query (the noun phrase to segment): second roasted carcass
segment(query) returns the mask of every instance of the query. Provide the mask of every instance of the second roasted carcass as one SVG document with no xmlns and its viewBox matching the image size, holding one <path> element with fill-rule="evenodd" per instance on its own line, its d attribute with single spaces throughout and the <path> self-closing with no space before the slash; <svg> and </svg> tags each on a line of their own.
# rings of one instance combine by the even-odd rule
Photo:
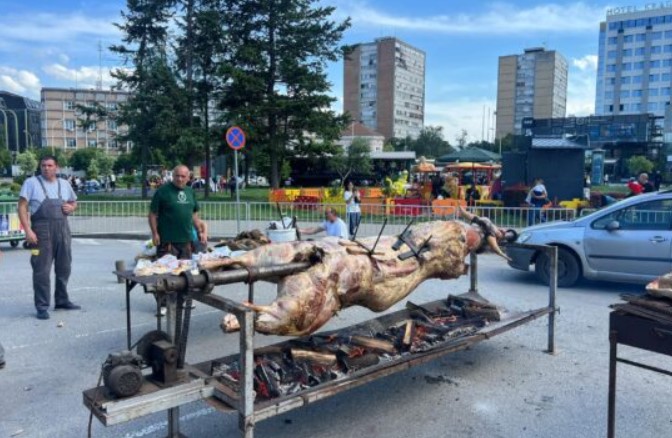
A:
<svg viewBox="0 0 672 438">
<path fill-rule="evenodd" d="M 453 279 L 467 273 L 466 256 L 471 252 L 480 250 L 488 244 L 502 256 L 496 241 L 505 234 L 487 220 L 470 216 L 472 223 L 457 221 L 438 221 L 420 224 L 409 228 L 405 241 L 417 248 L 426 247 L 418 256 L 398 257 L 410 251 L 408 244 L 402 244 L 396 249 L 397 236 L 381 236 L 373 254 L 354 242 L 329 237 L 316 241 L 278 243 L 264 246 L 237 257 L 211 263 L 207 268 L 278 265 L 301 261 L 313 261 L 312 266 L 305 271 L 281 278 L 278 282 L 277 298 L 269 305 L 247 304 L 256 311 L 255 329 L 260 333 L 297 336 L 309 334 L 321 328 L 337 311 L 357 304 L 374 311 L 384 311 L 407 296 L 422 282 L 430 278 Z M 373 246 L 375 238 L 361 240 L 368 249 Z"/>
</svg>

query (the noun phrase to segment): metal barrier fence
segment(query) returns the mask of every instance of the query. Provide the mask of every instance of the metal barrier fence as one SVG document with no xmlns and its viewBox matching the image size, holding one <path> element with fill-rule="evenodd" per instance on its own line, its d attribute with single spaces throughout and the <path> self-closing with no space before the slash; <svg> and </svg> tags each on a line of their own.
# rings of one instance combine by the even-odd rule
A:
<svg viewBox="0 0 672 438">
<path fill-rule="evenodd" d="M 324 209 L 329 206 L 334 208 L 341 213 L 341 217 L 346 220 L 344 204 L 327 205 L 319 204 L 249 202 L 241 203 L 238 212 L 235 203 L 223 202 L 201 202 L 199 215 L 208 223 L 210 237 L 232 237 L 240 231 L 255 229 L 265 230 L 271 221 L 280 221 L 280 215 L 291 218 L 296 217 L 299 227 L 310 227 L 320 224 L 324 219 Z M 141 238 L 149 238 L 149 227 L 147 219 L 149 208 L 149 201 L 80 201 L 76 212 L 70 217 L 70 224 L 73 235 L 126 235 Z M 456 218 L 457 212 L 454 207 L 437 207 L 418 205 L 367 205 L 363 208 L 358 236 L 377 235 L 383 222 L 387 219 L 385 234 L 400 233 L 410 221 L 420 222 L 443 219 L 448 220 Z M 480 216 L 488 217 L 497 225 L 504 228 L 521 229 L 532 223 L 559 220 L 573 220 L 576 216 L 576 210 L 561 208 L 538 209 L 530 208 L 487 207 L 468 207 L 468 210 Z M 0 202 L 0 214 L 7 214 L 16 211 L 16 202 Z"/>
</svg>

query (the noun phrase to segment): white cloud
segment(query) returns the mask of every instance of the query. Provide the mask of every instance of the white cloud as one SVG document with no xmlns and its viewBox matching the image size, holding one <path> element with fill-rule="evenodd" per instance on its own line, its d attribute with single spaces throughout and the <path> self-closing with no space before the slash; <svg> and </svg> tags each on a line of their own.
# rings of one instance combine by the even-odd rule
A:
<svg viewBox="0 0 672 438">
<path fill-rule="evenodd" d="M 429 16 L 395 16 L 370 6 L 364 2 L 352 0 L 331 1 L 338 5 L 337 12 L 340 17 L 350 16 L 355 25 L 380 27 L 404 30 L 452 34 L 526 34 L 532 32 L 589 32 L 594 33 L 597 25 L 605 16 L 605 8 L 577 2 L 567 4 L 551 3 L 538 5 L 525 9 L 513 4 L 499 2 L 487 5 L 481 14 L 444 14 Z M 445 2 L 446 10 L 451 11 L 450 2 Z"/>
<path fill-rule="evenodd" d="M 13 68 L 0 66 L 0 89 L 3 89 L 13 93 L 24 95 L 35 99 L 39 99 L 39 97 L 41 86 L 39 78 L 32 72 L 25 70 L 20 70 Z"/>
<path fill-rule="evenodd" d="M 101 77 L 104 89 L 117 84 L 116 79 L 112 77 L 111 70 L 116 70 L 116 67 L 112 68 L 103 67 L 101 71 L 98 67 L 84 66 L 77 68 L 70 68 L 64 65 L 55 63 L 45 66 L 42 68 L 45 73 L 51 77 L 58 80 L 71 82 L 79 88 L 94 88 Z"/>
<path fill-rule="evenodd" d="M 93 38 L 113 39 L 117 40 L 121 34 L 112 22 L 120 17 L 91 17 L 78 13 L 66 15 L 61 15 L 46 13 L 37 13 L 18 16 L 10 14 L 0 16 L 0 40 L 12 41 L 16 44 L 29 43 L 58 44 L 71 44 L 75 41 L 80 41 L 89 44 Z"/>
<path fill-rule="evenodd" d="M 439 126 L 443 127 L 444 139 L 453 145 L 457 144 L 455 138 L 460 135 L 462 130 L 466 130 L 468 134 L 467 142 L 472 142 L 479 141 L 483 138 L 493 138 L 495 124 L 492 115 L 488 118 L 488 107 L 491 114 L 495 111 L 496 105 L 494 100 L 482 99 L 475 100 L 469 99 L 462 99 L 446 102 L 427 102 L 425 108 L 425 126 Z M 493 130 L 487 133 L 490 126 Z M 485 109 L 485 121 L 483 115 Z"/>
<path fill-rule="evenodd" d="M 587 55 L 581 58 L 572 59 L 568 74 L 567 116 L 586 116 L 594 113 L 594 109 L 596 86 L 597 56 L 592 55 Z"/>
<path fill-rule="evenodd" d="M 582 58 L 578 59 L 572 59 L 572 65 L 582 71 L 596 71 L 598 58 L 597 55 L 587 55 Z"/>
</svg>

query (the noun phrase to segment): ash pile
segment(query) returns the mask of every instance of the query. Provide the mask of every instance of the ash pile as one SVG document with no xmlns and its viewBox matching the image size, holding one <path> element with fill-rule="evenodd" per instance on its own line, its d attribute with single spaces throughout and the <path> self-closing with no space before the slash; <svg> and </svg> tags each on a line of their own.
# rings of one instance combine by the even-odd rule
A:
<svg viewBox="0 0 672 438">
<path fill-rule="evenodd" d="M 406 317 L 394 322 L 383 324 L 384 317 L 338 331 L 299 338 L 255 350 L 254 361 L 254 389 L 256 402 L 292 395 L 328 382 L 356 376 L 359 371 L 382 364 L 402 360 L 410 356 L 433 350 L 453 340 L 473 335 L 491 322 L 501 320 L 501 309 L 473 293 L 451 297 L 431 309 L 408 302 Z M 239 360 L 235 356 L 229 360 L 212 362 L 211 374 L 224 384 L 240 394 L 239 382 L 242 374 Z"/>
</svg>

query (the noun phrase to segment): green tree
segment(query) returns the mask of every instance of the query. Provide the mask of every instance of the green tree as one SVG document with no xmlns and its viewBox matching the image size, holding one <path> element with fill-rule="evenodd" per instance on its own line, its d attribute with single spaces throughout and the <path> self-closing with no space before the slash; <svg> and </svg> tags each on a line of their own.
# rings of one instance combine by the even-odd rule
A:
<svg viewBox="0 0 672 438">
<path fill-rule="evenodd" d="M 330 84 L 327 79 L 327 63 L 338 61 L 348 50 L 338 46 L 343 33 L 350 25 L 349 20 L 339 23 L 329 20 L 335 8 L 317 6 L 318 0 L 224 0 L 225 21 L 228 25 L 229 62 L 223 64 L 220 74 L 229 79 L 225 84 L 221 106 L 227 113 L 227 120 L 232 123 L 255 120 L 255 143 L 267 152 L 270 162 L 271 185 L 278 188 L 282 163 L 290 152 L 290 143 L 295 153 L 314 141 L 305 137 L 306 132 L 313 133 L 328 144 L 339 136 L 348 119 L 337 115 L 329 109 L 335 99 L 329 95 Z"/>
<path fill-rule="evenodd" d="M 132 169 L 137 168 L 139 163 L 133 158 L 131 154 L 123 153 L 118 155 L 113 165 L 113 171 L 116 173 L 120 173 L 122 172 L 127 174 L 131 172 Z"/>
<path fill-rule="evenodd" d="M 96 179 L 100 176 L 100 172 L 99 168 L 98 161 L 97 159 L 94 159 L 90 161 L 88 166 L 86 170 L 86 175 L 87 179 Z"/>
<path fill-rule="evenodd" d="M 454 151 L 448 142 L 443 139 L 443 128 L 439 126 L 427 126 L 422 129 L 417 139 L 412 142 L 412 148 L 418 156 L 424 156 L 432 158 L 436 158 Z"/>
<path fill-rule="evenodd" d="M 6 169 L 10 167 L 12 163 L 11 160 L 11 155 L 8 149 L 0 146 L 0 170 L 2 170 Z"/>
<path fill-rule="evenodd" d="M 467 146 L 468 138 L 468 134 L 467 130 L 463 129 L 462 129 L 460 133 L 461 134 L 456 135 L 455 140 L 456 140 L 456 144 L 458 147 L 458 149 L 462 149 Z"/>
<path fill-rule="evenodd" d="M 329 159 L 328 166 L 329 168 L 339 174 L 341 182 L 341 186 L 343 186 L 348 177 L 353 173 L 360 173 L 369 174 L 373 168 L 369 154 L 370 148 L 368 140 L 359 137 L 354 139 L 352 143 L 345 151 L 342 149 Z"/>
<path fill-rule="evenodd" d="M 70 166 L 76 171 L 83 171 L 87 172 L 91 162 L 97 159 L 101 156 L 104 155 L 104 151 L 94 148 L 87 148 L 83 149 L 79 149 L 72 153 L 69 162 Z"/>
<path fill-rule="evenodd" d="M 44 157 L 49 156 L 54 156 L 58 161 L 59 167 L 61 168 L 65 167 L 69 165 L 69 161 L 68 156 L 63 149 L 59 148 L 58 149 L 54 149 L 53 154 L 51 148 L 41 148 L 39 149 L 34 149 L 33 151 L 36 155 L 38 162 Z"/>
<path fill-rule="evenodd" d="M 645 172 L 650 173 L 654 167 L 654 163 L 652 162 L 644 156 L 634 156 L 627 160 L 627 165 L 629 170 L 632 175 L 637 175 L 640 173 Z"/>
<path fill-rule="evenodd" d="M 102 154 L 97 157 L 95 161 L 97 164 L 100 176 L 109 176 L 113 171 L 113 167 L 115 159 L 106 154 Z"/>
<path fill-rule="evenodd" d="M 16 158 L 16 163 L 19 167 L 22 175 L 28 176 L 32 174 L 37 171 L 38 165 L 38 161 L 36 156 L 31 150 L 27 150 L 18 154 Z"/>
<path fill-rule="evenodd" d="M 152 148 L 163 146 L 174 146 L 162 140 L 172 140 L 171 136 L 162 135 L 164 130 L 180 132 L 181 124 L 176 124 L 172 99 L 175 97 L 172 92 L 168 95 L 161 95 L 165 91 L 173 91 L 175 80 L 168 66 L 166 51 L 168 44 L 168 26 L 172 17 L 175 0 L 127 0 L 127 10 L 122 12 L 123 23 L 116 25 L 123 34 L 123 44 L 111 46 L 111 50 L 121 55 L 126 63 L 132 67 L 130 70 L 119 69 L 112 74 L 131 92 L 133 97 L 126 104 L 121 106 L 119 113 L 119 121 L 128 125 L 128 133 L 119 140 L 132 140 L 139 153 L 142 168 L 141 177 L 143 181 L 147 179 L 147 166 Z M 142 197 L 147 198 L 147 189 L 143 183 Z M 161 80 L 169 80 L 167 84 L 162 84 Z"/>
</svg>

